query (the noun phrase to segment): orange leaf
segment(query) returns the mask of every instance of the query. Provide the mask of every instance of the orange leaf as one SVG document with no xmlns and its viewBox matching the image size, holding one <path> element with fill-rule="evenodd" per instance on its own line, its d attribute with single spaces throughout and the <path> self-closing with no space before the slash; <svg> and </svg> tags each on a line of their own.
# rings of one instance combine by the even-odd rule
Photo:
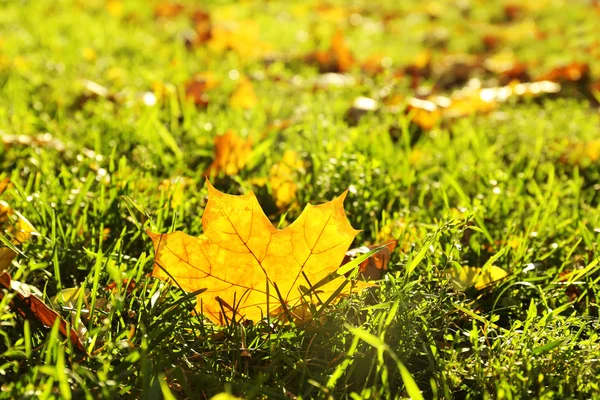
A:
<svg viewBox="0 0 600 400">
<path fill-rule="evenodd" d="M 537 81 L 565 82 L 570 82 L 585 81 L 589 79 L 590 71 L 589 65 L 583 63 L 575 62 L 570 63 L 570 64 L 560 67 L 555 68 L 552 70 L 538 77 Z"/>
<path fill-rule="evenodd" d="M 393 240 L 385 243 L 385 247 L 378 251 L 359 265 L 360 274 L 367 280 L 372 279 L 376 280 L 381 279 L 383 270 L 387 270 L 387 265 L 390 259 L 392 253 L 395 249 L 397 245 L 397 240 Z M 365 254 L 381 246 L 381 245 L 364 246 L 347 251 L 343 264 L 345 264 L 360 255 Z"/>
<path fill-rule="evenodd" d="M 185 83 L 185 90 L 186 98 L 192 100 L 197 107 L 205 107 L 209 102 L 209 96 L 206 92 L 218 86 L 218 80 L 210 73 L 200 73 L 197 74 Z"/>
<path fill-rule="evenodd" d="M 193 28 L 196 34 L 195 43 L 198 44 L 202 44 L 208 41 L 212 38 L 212 24 L 210 15 L 209 13 L 199 10 L 194 12 L 191 18 L 193 24 Z"/>
<path fill-rule="evenodd" d="M 242 138 L 231 129 L 223 135 L 215 137 L 214 146 L 215 144 L 215 155 L 213 163 L 209 167 L 205 174 L 210 175 L 218 174 L 222 172 L 229 176 L 236 175 L 245 165 L 251 153 L 252 145 L 251 140 Z"/>
<path fill-rule="evenodd" d="M 350 71 L 355 62 L 354 56 L 348 47 L 341 30 L 338 30 L 332 35 L 330 47 L 327 51 L 319 51 L 312 54 L 307 57 L 309 62 L 316 62 L 319 66 L 320 72 L 326 73 L 327 72 L 346 73 Z"/>
<path fill-rule="evenodd" d="M 336 271 L 344 257 L 346 251 L 358 231 L 352 228 L 345 216 L 343 205 L 346 192 L 332 201 L 316 206 L 308 205 L 294 223 L 282 230 L 276 229 L 265 215 L 253 193 L 240 196 L 227 195 L 217 190 L 208 181 L 209 199 L 202 218 L 204 235 L 198 239 L 181 232 L 168 234 L 148 233 L 154 243 L 155 259 L 154 276 L 164 280 L 174 279 L 181 288 L 187 291 L 207 290 L 198 295 L 196 309 L 216 323 L 225 324 L 225 318 L 239 320 L 243 318 L 257 321 L 268 314 L 281 316 L 283 311 L 291 311 L 291 315 L 302 320 L 306 320 L 306 305 L 314 301 L 325 302 L 345 281 L 344 276 L 339 276 L 315 290 L 307 289 Z M 347 285 L 341 293 L 348 293 L 350 289 Z M 369 286 L 364 282 L 358 286 Z"/>
<path fill-rule="evenodd" d="M 183 12 L 185 8 L 182 4 L 174 2 L 162 2 L 155 6 L 154 11 L 154 16 L 158 18 L 173 18 L 179 15 Z"/>
</svg>

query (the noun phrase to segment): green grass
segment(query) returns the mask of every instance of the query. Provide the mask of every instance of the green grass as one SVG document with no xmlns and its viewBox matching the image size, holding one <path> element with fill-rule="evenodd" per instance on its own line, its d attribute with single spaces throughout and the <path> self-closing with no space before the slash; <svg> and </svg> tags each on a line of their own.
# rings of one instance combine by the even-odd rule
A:
<svg viewBox="0 0 600 400">
<path fill-rule="evenodd" d="M 215 21 L 251 19 L 260 27 L 260 39 L 272 47 L 274 62 L 185 46 L 191 23 L 185 13 L 173 18 L 153 18 L 154 2 L 128 1 L 115 16 L 103 1 L 0 2 L 0 179 L 8 177 L 13 184 L 0 197 L 32 223 L 38 234 L 18 248 L 21 252 L 8 269 L 14 279 L 40 288 L 46 305 L 62 289 L 83 288 L 90 291 L 55 309 L 66 319 L 86 327 L 86 357 L 54 328 L 22 317 L 9 305 L 15 294 L 6 294 L 0 304 L 0 398 L 208 398 L 223 391 L 246 398 L 416 398 L 419 389 L 425 398 L 595 398 L 600 391 L 600 342 L 598 321 L 600 202 L 600 161 L 573 155 L 575 145 L 597 140 L 600 116 L 585 94 L 567 84 L 562 94 L 508 102 L 486 115 L 473 115 L 423 131 L 410 122 L 410 115 L 383 108 L 365 115 L 355 125 L 347 122 L 347 112 L 356 96 L 376 97 L 384 89 L 407 98 L 415 94 L 406 79 L 394 77 L 393 69 L 410 64 L 423 49 L 433 49 L 432 64 L 441 63 L 444 53 L 483 54 L 482 36 L 495 29 L 527 31 L 505 45 L 537 75 L 574 60 L 589 63 L 592 79 L 600 75 L 597 10 L 581 2 L 550 3 L 511 22 L 503 19 L 503 2 L 474 2 L 462 11 L 456 4 L 411 2 L 343 5 L 364 17 L 355 27 L 347 17 L 329 20 L 304 3 L 249 3 L 242 6 L 213 2 L 208 7 Z M 145 231 L 202 233 L 200 219 L 207 200 L 204 172 L 213 160 L 213 138 L 229 129 L 253 139 L 253 152 L 248 163 L 236 176 L 213 178 L 214 186 L 236 195 L 253 190 L 275 226 L 292 223 L 306 203 L 326 202 L 350 187 L 345 207 L 351 225 L 362 230 L 352 247 L 378 243 L 387 235 L 400 241 L 380 285 L 325 309 L 320 320 L 304 326 L 263 321 L 218 327 L 191 313 L 196 298 L 151 277 L 153 250 Z M 373 77 L 352 69 L 356 85 L 314 89 L 317 68 L 302 59 L 310 50 L 327 48 L 330 34 L 343 27 L 350 47 L 360 61 L 375 53 L 391 57 L 392 67 Z M 278 210 L 270 186 L 257 186 L 288 149 L 298 153 L 304 164 L 293 173 L 299 190 L 294 205 Z M 483 290 L 455 291 L 444 270 L 455 265 L 480 267 L 499 254 L 493 264 L 507 270 L 509 278 Z M 194 73 L 210 71 L 220 80 L 204 110 L 185 101 L 184 84 Z M 251 78 L 259 102 L 253 110 L 233 110 L 227 101 L 238 83 L 229 78 L 231 69 Z M 158 82 L 172 88 L 152 107 L 141 99 Z M 111 96 L 91 96 L 81 84 L 85 78 L 106 87 Z M 527 34 L 529 23 L 548 35 L 545 39 Z M 398 15 L 387 27 L 380 22 L 385 14 Z M 290 122 L 289 126 L 274 125 L 277 120 Z M 435 75 L 422 83 L 433 86 Z"/>
</svg>

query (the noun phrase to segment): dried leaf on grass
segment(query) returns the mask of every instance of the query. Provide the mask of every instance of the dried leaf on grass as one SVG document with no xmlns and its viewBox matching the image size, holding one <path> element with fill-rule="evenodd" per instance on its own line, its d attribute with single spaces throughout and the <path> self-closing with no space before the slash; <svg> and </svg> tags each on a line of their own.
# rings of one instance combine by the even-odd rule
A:
<svg viewBox="0 0 600 400">
<path fill-rule="evenodd" d="M 496 266 L 490 266 L 485 268 L 465 266 L 461 266 L 459 267 L 452 267 L 446 270 L 446 274 L 455 289 L 459 291 L 463 291 L 471 287 L 473 287 L 478 290 L 484 289 L 502 280 L 508 276 L 507 272 L 501 268 Z"/>
<path fill-rule="evenodd" d="M 60 332 L 71 341 L 76 348 L 85 353 L 85 348 L 78 334 L 73 328 L 67 331 L 67 323 L 53 310 L 46 305 L 38 296 L 41 296 L 41 292 L 35 287 L 13 280 L 9 274 L 5 272 L 0 275 L 0 285 L 16 295 L 13 299 L 11 305 L 16 312 L 22 317 L 32 321 L 36 321 L 48 328 L 53 326 L 58 319 Z M 4 294 L 0 290 L 0 298 L 4 298 Z"/>
<path fill-rule="evenodd" d="M 311 319 L 307 312 L 311 303 L 326 303 L 333 300 L 357 287 L 367 287 L 367 283 L 359 282 L 352 287 L 344 276 L 335 275 L 347 249 L 358 231 L 352 228 L 345 216 L 343 203 L 346 193 L 327 203 L 316 206 L 308 205 L 296 221 L 283 230 L 276 229 L 266 217 L 253 193 L 237 196 L 224 194 L 208 183 L 209 199 L 202 220 L 205 235 L 197 239 L 182 232 L 163 234 L 149 232 L 155 248 L 155 266 L 152 275 L 164 280 L 173 279 L 183 289 L 191 292 L 206 287 L 204 292 L 198 295 L 196 310 L 219 324 L 225 324 L 226 320 L 241 319 L 259 320 L 267 315 L 304 320 Z M 316 291 L 313 286 L 320 282 L 320 286 Z"/>
<path fill-rule="evenodd" d="M 360 263 L 359 268 L 359 274 L 367 280 L 377 280 L 382 278 L 383 271 L 387 270 L 387 266 L 391 257 L 392 252 L 394 251 L 397 245 L 397 241 L 395 239 L 384 244 L 383 246 L 385 246 L 372 256 Z M 382 246 L 382 245 L 374 245 L 370 246 L 364 246 L 352 249 L 346 252 L 346 255 L 343 262 L 344 265 L 351 260 L 362 254 L 365 254 Z"/>
<path fill-rule="evenodd" d="M 241 81 L 236 89 L 232 94 L 230 98 L 229 103 L 232 108 L 245 109 L 251 109 L 256 107 L 258 100 L 251 82 L 248 78 L 242 78 Z"/>
<path fill-rule="evenodd" d="M 241 137 L 236 132 L 229 130 L 225 134 L 214 137 L 214 158 L 212 163 L 204 174 L 211 176 L 223 173 L 229 176 L 235 175 L 245 166 L 249 159 L 252 151 L 252 141 Z"/>
</svg>

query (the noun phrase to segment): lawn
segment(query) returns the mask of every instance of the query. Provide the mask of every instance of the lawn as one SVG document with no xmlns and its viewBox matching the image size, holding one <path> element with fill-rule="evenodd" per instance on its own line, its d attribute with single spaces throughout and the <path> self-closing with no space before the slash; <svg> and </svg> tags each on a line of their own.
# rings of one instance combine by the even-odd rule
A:
<svg viewBox="0 0 600 400">
<path fill-rule="evenodd" d="M 600 392 L 600 341 L 597 299 L 600 291 L 600 6 L 594 1 L 326 1 L 257 2 L 141 0 L 0 1 L 0 302 L 0 398 L 330 399 L 597 398 Z M 229 203 L 249 199 L 252 191 L 271 224 L 292 233 L 295 220 L 328 226 L 330 219 L 301 214 L 308 204 L 339 207 L 331 214 L 358 230 L 319 263 L 305 264 L 340 283 L 330 291 L 304 274 L 289 290 L 305 299 L 291 308 L 278 289 L 289 279 L 291 252 L 266 266 L 248 245 L 273 228 L 250 228 L 247 241 L 235 230 L 256 261 L 228 254 L 209 260 L 211 274 L 186 284 L 197 264 L 173 262 L 153 239 L 179 230 L 189 235 L 172 253 L 197 259 L 218 244 L 219 219 Z M 250 318 L 241 282 L 264 279 L 271 302 Z M 348 277 L 335 272 L 348 248 L 378 248 L 341 267 Z M 343 230 L 320 228 L 332 243 L 346 237 Z M 209 301 L 222 308 L 211 315 Z M 346 192 L 346 201 L 329 203 Z M 394 251 L 381 245 L 395 240 Z M 230 206 L 242 215 L 245 206 Z"/>
</svg>

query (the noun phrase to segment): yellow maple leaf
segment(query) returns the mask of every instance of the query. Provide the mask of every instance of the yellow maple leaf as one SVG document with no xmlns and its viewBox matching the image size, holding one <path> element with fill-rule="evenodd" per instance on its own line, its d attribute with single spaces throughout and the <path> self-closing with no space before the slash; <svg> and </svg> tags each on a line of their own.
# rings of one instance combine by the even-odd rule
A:
<svg viewBox="0 0 600 400">
<path fill-rule="evenodd" d="M 451 267 L 446 270 L 446 275 L 456 290 L 463 291 L 469 287 L 473 287 L 478 290 L 484 289 L 502 280 L 508 276 L 507 272 L 501 268 L 496 266 L 491 266 L 487 268 L 483 268 L 466 266 L 461 266 L 459 267 Z"/>
<path fill-rule="evenodd" d="M 196 309 L 216 323 L 223 324 L 227 318 L 259 320 L 267 315 L 280 316 L 287 311 L 297 319 L 306 320 L 307 305 L 311 302 L 326 302 L 345 282 L 345 277 L 338 276 L 315 290 L 308 289 L 336 271 L 344 258 L 346 251 L 358 232 L 348 222 L 343 207 L 346 192 L 332 201 L 315 206 L 309 204 L 295 222 L 283 230 L 276 229 L 265 215 L 253 193 L 239 196 L 227 195 L 217 190 L 208 182 L 209 199 L 202 218 L 204 235 L 198 239 L 179 231 L 169 234 L 148 233 L 154 243 L 155 255 L 155 265 L 152 275 L 164 280 L 174 279 L 181 288 L 187 291 L 206 290 L 198 295 Z M 339 294 L 347 294 L 351 289 L 347 284 Z M 363 287 L 369 285 L 361 282 L 359 286 Z"/>
<path fill-rule="evenodd" d="M 270 45 L 260 40 L 260 26 L 256 21 L 250 20 L 222 20 L 212 26 L 211 34 L 211 38 L 208 42 L 208 47 L 219 54 L 230 50 L 238 53 L 243 60 L 248 60 L 257 58 L 269 52 L 271 48 Z"/>
</svg>

